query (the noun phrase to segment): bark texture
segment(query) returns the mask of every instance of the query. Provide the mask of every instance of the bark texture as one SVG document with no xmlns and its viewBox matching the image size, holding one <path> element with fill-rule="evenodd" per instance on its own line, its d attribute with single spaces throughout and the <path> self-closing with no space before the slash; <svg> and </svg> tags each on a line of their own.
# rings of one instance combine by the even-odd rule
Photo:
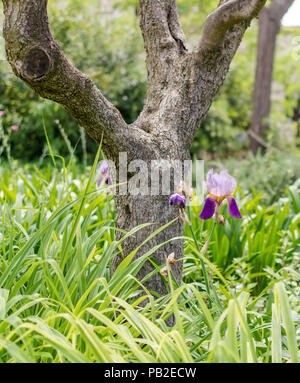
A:
<svg viewBox="0 0 300 383">
<path fill-rule="evenodd" d="M 148 76 L 148 87 L 144 107 L 138 119 L 132 125 L 127 125 L 115 107 L 107 100 L 88 77 L 73 67 L 64 55 L 53 37 L 49 28 L 47 14 L 47 0 L 3 0 L 5 19 L 4 29 L 7 57 L 16 75 L 24 81 L 41 96 L 60 103 L 70 112 L 95 140 L 99 142 L 102 134 L 104 135 L 103 148 L 108 158 L 118 162 L 118 153 L 122 151 L 127 152 L 128 161 L 139 159 L 145 160 L 150 168 L 150 160 L 188 160 L 192 141 L 228 71 L 233 57 L 252 18 L 256 17 L 266 0 L 241 0 L 221 1 L 219 7 L 208 18 L 199 46 L 193 51 L 189 50 L 180 24 L 175 0 L 141 0 L 139 9 L 140 23 L 145 45 Z M 133 196 L 129 194 L 124 196 L 116 196 L 116 227 L 127 231 L 143 223 L 153 222 L 155 225 L 142 230 L 123 243 L 124 256 L 144 241 L 154 229 L 166 224 L 180 215 L 177 207 L 169 208 L 167 195 L 149 196 Z M 179 219 L 145 245 L 136 256 L 143 254 L 154 246 L 176 237 L 183 235 L 183 222 Z M 183 242 L 175 239 L 154 253 L 158 265 L 165 263 L 165 258 L 174 251 L 176 259 L 183 257 Z M 145 284 L 147 288 L 161 295 L 167 291 L 160 275 L 156 275 Z M 178 262 L 175 266 L 174 273 L 179 283 L 181 279 L 182 263 Z M 149 261 L 140 272 L 140 279 L 153 269 Z M 115 257 L 112 267 L 113 273 L 123 257 Z"/>
<path fill-rule="evenodd" d="M 260 15 L 259 24 L 259 32 L 257 52 L 257 60 L 253 104 L 253 113 L 251 131 L 254 133 L 251 137 L 251 150 L 256 154 L 259 148 L 264 152 L 265 148 L 257 137 L 263 140 L 268 129 L 268 119 L 270 114 L 271 104 L 271 93 L 276 42 L 277 36 L 280 30 L 281 20 L 294 1 L 295 0 L 273 0 L 270 7 L 263 9 Z"/>
</svg>

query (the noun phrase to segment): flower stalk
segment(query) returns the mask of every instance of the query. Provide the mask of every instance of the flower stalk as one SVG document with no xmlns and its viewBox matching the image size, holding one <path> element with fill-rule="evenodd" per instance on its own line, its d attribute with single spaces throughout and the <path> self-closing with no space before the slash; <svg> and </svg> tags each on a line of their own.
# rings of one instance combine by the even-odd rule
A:
<svg viewBox="0 0 300 383">
<path fill-rule="evenodd" d="M 236 202 L 233 195 L 238 182 L 224 170 L 218 174 L 214 174 L 213 168 L 207 173 L 206 186 L 209 193 L 204 203 L 199 219 L 208 220 L 214 216 L 214 223 L 211 232 L 202 249 L 201 250 L 191 223 L 191 211 L 189 201 L 193 199 L 192 190 L 185 181 L 181 181 L 177 188 L 177 193 L 171 195 L 169 201 L 170 206 L 177 205 L 179 209 L 181 219 L 188 224 L 194 242 L 200 257 L 199 257 L 209 302 L 209 308 L 211 308 L 212 299 L 211 294 L 211 289 L 212 291 L 218 308 L 222 312 L 222 306 L 214 286 L 212 276 L 208 277 L 203 258 L 207 251 L 214 231 L 217 224 L 224 225 L 225 221 L 224 216 L 220 214 L 220 208 L 226 199 L 228 202 L 228 211 L 231 216 L 238 219 L 242 218 Z M 188 211 L 188 216 L 185 211 L 186 206 Z M 165 272 L 164 268 L 162 271 Z"/>
<path fill-rule="evenodd" d="M 213 227 L 208 239 L 207 240 L 201 250 L 195 234 L 193 228 L 191 224 L 189 224 L 189 228 L 194 242 L 198 252 L 201 254 L 199 255 L 204 255 L 206 252 L 210 243 L 216 224 L 215 222 L 213 226 Z M 210 285 L 207 274 L 205 264 L 202 258 L 200 257 L 199 259 L 203 275 L 207 293 L 208 298 L 209 302 L 209 308 L 211 308 L 212 299 L 211 296 Z M 190 204 L 188 204 L 188 213 L 189 219 L 191 222 L 191 211 Z"/>
</svg>

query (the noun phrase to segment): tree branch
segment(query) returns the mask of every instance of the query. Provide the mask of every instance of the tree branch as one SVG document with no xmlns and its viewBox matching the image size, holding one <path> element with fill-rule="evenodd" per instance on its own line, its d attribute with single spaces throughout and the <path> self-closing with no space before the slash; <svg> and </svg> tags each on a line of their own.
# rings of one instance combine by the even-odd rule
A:
<svg viewBox="0 0 300 383">
<path fill-rule="evenodd" d="M 268 9 L 270 15 L 274 15 L 274 17 L 277 20 L 281 21 L 281 20 L 292 4 L 293 4 L 294 0 L 272 0 L 272 2 Z"/>
<path fill-rule="evenodd" d="M 240 44 L 251 19 L 257 15 L 267 0 L 221 0 L 217 9 L 211 14 L 207 18 L 202 36 L 199 45 L 193 52 L 193 59 L 190 80 L 190 95 L 192 112 L 186 128 L 194 134 L 201 126 L 201 124 L 207 113 L 215 96 L 222 85 L 228 72 L 232 60 Z"/>
<path fill-rule="evenodd" d="M 8 60 L 15 74 L 20 78 L 42 97 L 55 101 L 63 105 L 68 112 L 84 127 L 92 138 L 99 142 L 103 132 L 103 141 L 108 153 L 113 157 L 116 150 L 137 150 L 137 145 L 142 143 L 145 133 L 134 127 L 128 127 L 118 110 L 105 98 L 89 77 L 74 68 L 64 55 L 58 44 L 54 39 L 49 28 L 47 10 L 47 0 L 3 0 L 5 19 L 3 32 Z"/>
<path fill-rule="evenodd" d="M 221 47 L 223 42 L 224 42 L 227 31 L 237 24 L 243 22 L 248 22 L 255 17 L 256 17 L 265 4 L 267 0 L 231 0 L 226 2 L 221 2 L 221 5 L 212 13 L 208 16 L 198 50 L 203 51 L 209 50 Z"/>
</svg>

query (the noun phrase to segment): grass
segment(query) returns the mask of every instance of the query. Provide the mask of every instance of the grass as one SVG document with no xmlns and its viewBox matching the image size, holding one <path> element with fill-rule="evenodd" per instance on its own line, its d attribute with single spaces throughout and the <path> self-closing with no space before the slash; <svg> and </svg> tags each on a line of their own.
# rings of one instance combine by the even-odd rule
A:
<svg viewBox="0 0 300 383">
<path fill-rule="evenodd" d="M 111 260 L 120 250 L 124 239 L 115 241 L 114 202 L 107 189 L 96 187 L 95 167 L 89 169 L 90 176 L 72 163 L 59 169 L 60 158 L 56 158 L 56 169 L 50 162 L 42 167 L 32 165 L 18 166 L 13 170 L 2 165 L 0 172 L 0 362 L 74 363 L 113 362 L 257 362 L 299 362 L 300 313 L 299 308 L 299 240 L 300 218 L 299 182 L 287 188 L 285 197 L 266 207 L 260 195 L 239 193 L 239 205 L 244 218 L 238 221 L 227 217 L 225 206 L 226 225 L 216 227 L 206 257 L 199 251 L 210 232 L 212 223 L 198 220 L 199 208 L 192 207 L 191 219 L 195 234 L 195 241 L 187 227 L 185 237 L 184 279 L 181 286 L 171 283 L 168 295 L 155 300 L 149 295 L 149 302 L 146 307 L 140 307 L 139 293 L 146 288 L 135 277 L 151 252 L 131 263 L 134 254 L 129 254 L 119 266 L 114 275 L 110 278 L 109 268 Z M 211 298 L 209 302 L 201 268 L 201 259 L 205 265 L 211 289 Z M 170 329 L 164 320 L 174 313 L 176 317 L 176 325 Z M 134 234 L 140 227 L 127 234 Z"/>
</svg>

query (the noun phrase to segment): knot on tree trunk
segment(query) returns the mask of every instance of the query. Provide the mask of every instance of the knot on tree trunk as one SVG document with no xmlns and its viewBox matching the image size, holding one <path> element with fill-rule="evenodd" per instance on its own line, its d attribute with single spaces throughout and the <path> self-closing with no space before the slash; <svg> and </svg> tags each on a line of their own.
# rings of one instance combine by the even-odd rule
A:
<svg viewBox="0 0 300 383">
<path fill-rule="evenodd" d="M 33 47 L 28 50 L 25 56 L 22 68 L 22 75 L 24 79 L 32 80 L 35 81 L 43 78 L 49 72 L 50 66 L 50 58 L 47 52 L 43 49 L 39 47 Z"/>
</svg>

